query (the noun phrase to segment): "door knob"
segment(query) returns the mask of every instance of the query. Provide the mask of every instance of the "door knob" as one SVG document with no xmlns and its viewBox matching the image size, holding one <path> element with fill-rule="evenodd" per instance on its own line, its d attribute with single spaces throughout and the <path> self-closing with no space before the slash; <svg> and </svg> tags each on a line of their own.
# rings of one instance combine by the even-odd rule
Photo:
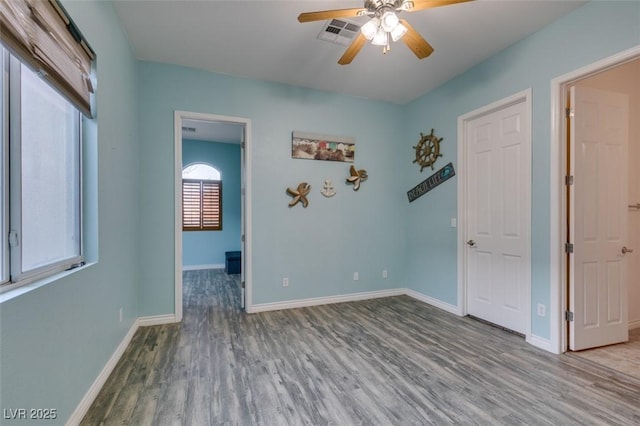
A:
<svg viewBox="0 0 640 426">
<path fill-rule="evenodd" d="M 627 246 L 623 246 L 621 250 L 621 251 L 623 255 L 629 253 L 631 253 L 635 250 L 625 247 Z"/>
<path fill-rule="evenodd" d="M 474 247 L 476 246 L 476 242 L 474 240 L 470 240 L 466 243 L 470 246 L 468 247 Z"/>
</svg>

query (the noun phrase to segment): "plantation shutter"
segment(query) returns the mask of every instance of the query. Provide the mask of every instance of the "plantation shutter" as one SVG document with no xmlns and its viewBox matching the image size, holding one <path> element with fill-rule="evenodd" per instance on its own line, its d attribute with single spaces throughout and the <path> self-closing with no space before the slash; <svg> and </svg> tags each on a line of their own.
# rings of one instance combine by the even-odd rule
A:
<svg viewBox="0 0 640 426">
<path fill-rule="evenodd" d="M 203 229 L 221 229 L 221 183 L 218 181 L 202 181 L 202 225 Z"/>
<path fill-rule="evenodd" d="M 93 89 L 90 77 L 92 61 L 96 58 L 94 53 L 64 9 L 57 0 L 0 0 L 0 38 L 5 46 L 24 63 L 37 72 L 64 96 L 87 117 L 92 117 L 90 97 Z"/>
<path fill-rule="evenodd" d="M 183 199 L 183 230 L 222 230 L 222 185 L 221 181 L 211 181 L 203 180 L 183 179 L 182 187 Z"/>
<path fill-rule="evenodd" d="M 200 230 L 200 181 L 183 180 L 183 230 Z"/>
</svg>

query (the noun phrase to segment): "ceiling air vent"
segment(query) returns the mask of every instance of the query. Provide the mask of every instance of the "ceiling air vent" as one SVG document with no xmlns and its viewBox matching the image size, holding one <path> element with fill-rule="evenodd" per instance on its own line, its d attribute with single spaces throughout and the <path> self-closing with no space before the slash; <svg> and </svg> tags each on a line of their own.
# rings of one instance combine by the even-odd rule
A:
<svg viewBox="0 0 640 426">
<path fill-rule="evenodd" d="M 182 126 L 182 131 L 185 132 L 196 132 L 196 128 L 194 127 L 192 127 Z"/>
<path fill-rule="evenodd" d="M 318 39 L 327 41 L 344 46 L 348 46 L 353 40 L 360 29 L 360 25 L 352 22 L 340 19 L 333 19 L 325 24 L 319 34 Z"/>
</svg>

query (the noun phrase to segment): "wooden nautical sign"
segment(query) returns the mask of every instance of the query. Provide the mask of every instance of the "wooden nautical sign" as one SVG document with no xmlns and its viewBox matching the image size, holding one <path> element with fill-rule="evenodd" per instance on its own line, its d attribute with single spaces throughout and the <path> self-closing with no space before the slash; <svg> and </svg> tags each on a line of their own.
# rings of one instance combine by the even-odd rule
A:
<svg viewBox="0 0 640 426">
<path fill-rule="evenodd" d="M 452 163 L 450 162 L 435 173 L 419 184 L 407 192 L 409 202 L 411 202 L 423 195 L 455 175 L 455 171 Z"/>
</svg>

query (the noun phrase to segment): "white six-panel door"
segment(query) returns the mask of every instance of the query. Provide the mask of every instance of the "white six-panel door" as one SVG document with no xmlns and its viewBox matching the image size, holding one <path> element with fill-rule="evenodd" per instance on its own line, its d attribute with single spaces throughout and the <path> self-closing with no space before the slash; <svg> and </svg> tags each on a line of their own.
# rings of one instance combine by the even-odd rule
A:
<svg viewBox="0 0 640 426">
<path fill-rule="evenodd" d="M 628 341 L 627 298 L 627 265 L 623 250 L 627 242 L 628 154 L 628 99 L 626 95 L 584 87 L 571 87 L 571 103 L 573 111 L 570 130 L 571 169 L 575 176 L 574 184 L 570 190 L 570 239 L 574 244 L 574 252 L 570 257 L 570 308 L 574 317 L 570 324 L 570 349 L 576 350 Z"/>
<path fill-rule="evenodd" d="M 467 303 L 467 313 L 520 333 L 526 333 L 529 320 L 530 288 L 530 270 L 531 147 L 530 103 L 523 100 L 467 120 L 465 125 L 466 177 L 466 262 L 465 266 Z"/>
</svg>

